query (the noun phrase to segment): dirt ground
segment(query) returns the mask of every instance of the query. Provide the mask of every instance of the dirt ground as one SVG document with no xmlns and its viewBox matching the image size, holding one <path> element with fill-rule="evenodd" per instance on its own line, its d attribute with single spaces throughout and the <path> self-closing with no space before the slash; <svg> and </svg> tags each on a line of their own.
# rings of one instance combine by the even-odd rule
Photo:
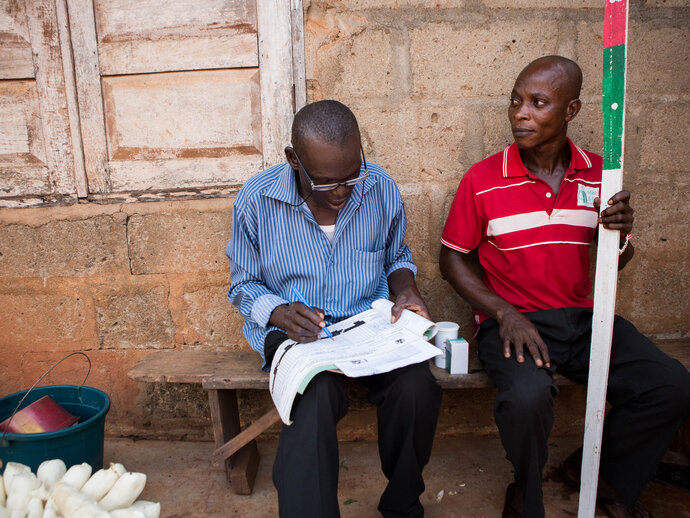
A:
<svg viewBox="0 0 690 518">
<path fill-rule="evenodd" d="M 161 517 L 246 517 L 257 518 L 277 516 L 277 496 L 271 480 L 271 470 L 277 442 L 273 440 L 258 442 L 261 458 L 253 495 L 234 495 L 221 468 L 214 468 L 210 462 L 213 445 L 209 442 L 180 442 L 119 439 L 105 439 L 105 462 L 122 462 L 129 471 L 139 471 L 148 474 L 147 485 L 140 499 L 159 501 L 162 506 Z M 425 469 L 426 490 L 422 497 L 427 518 L 500 518 L 506 486 L 512 479 L 511 465 L 505 460 L 499 438 L 495 436 L 468 435 L 460 437 L 436 439 L 429 465 Z M 385 486 L 385 479 L 380 471 L 376 442 L 341 442 L 340 447 L 341 469 L 338 491 L 342 518 L 372 518 L 380 516 L 376 509 L 378 499 Z M 561 482 L 557 467 L 578 445 L 578 437 L 557 437 L 550 441 L 550 459 L 545 471 L 544 495 L 547 517 L 577 517 L 578 494 Z M 656 518 L 690 518 L 690 492 L 651 481 L 641 499 Z"/>
</svg>

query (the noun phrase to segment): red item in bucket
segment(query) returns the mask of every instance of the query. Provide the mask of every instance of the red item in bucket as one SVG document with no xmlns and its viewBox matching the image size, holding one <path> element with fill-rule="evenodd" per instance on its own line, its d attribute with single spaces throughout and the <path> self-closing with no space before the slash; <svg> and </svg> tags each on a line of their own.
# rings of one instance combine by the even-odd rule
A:
<svg viewBox="0 0 690 518">
<path fill-rule="evenodd" d="M 6 427 L 8 433 L 39 433 L 57 431 L 71 426 L 78 421 L 78 417 L 72 415 L 56 402 L 49 396 L 44 396 L 16 413 L 13 418 L 9 418 L 0 423 L 0 432 L 5 432 Z"/>
</svg>

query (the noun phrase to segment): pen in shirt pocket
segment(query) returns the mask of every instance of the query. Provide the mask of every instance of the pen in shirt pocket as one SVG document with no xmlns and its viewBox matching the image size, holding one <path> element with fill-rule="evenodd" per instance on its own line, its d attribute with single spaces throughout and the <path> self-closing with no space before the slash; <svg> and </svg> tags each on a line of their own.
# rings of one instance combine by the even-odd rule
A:
<svg viewBox="0 0 690 518">
<path fill-rule="evenodd" d="M 313 313 L 318 314 L 314 309 L 306 300 L 299 290 L 294 286 L 292 288 L 293 294 L 297 297 L 298 301 L 308 307 Z M 334 339 L 332 334 L 327 327 L 323 328 L 325 334 L 332 340 Z"/>
</svg>

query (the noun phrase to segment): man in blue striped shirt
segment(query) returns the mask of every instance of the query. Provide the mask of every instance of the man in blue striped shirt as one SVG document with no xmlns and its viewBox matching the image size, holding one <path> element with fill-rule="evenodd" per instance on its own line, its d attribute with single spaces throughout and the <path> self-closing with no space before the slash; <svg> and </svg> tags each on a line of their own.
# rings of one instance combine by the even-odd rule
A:
<svg viewBox="0 0 690 518">
<path fill-rule="evenodd" d="M 228 297 L 246 319 L 243 331 L 249 343 L 264 359 L 264 369 L 268 369 L 279 345 L 288 338 L 304 343 L 316 340 L 323 327 L 369 309 L 373 300 L 394 294 L 393 319 L 397 319 L 404 308 L 430 318 L 414 279 L 416 271 L 409 248 L 403 244 L 407 224 L 404 206 L 395 182 L 380 166 L 365 163 L 357 121 L 353 113 L 338 101 L 320 101 L 306 106 L 296 114 L 292 129 L 292 146 L 285 149 L 287 162 L 262 172 L 247 181 L 234 203 L 232 237 L 226 251 L 231 263 L 231 285 Z M 442 392 L 425 362 L 383 374 L 356 379 L 369 389 L 369 400 L 378 406 L 379 449 L 383 471 L 389 481 L 377 507 L 385 517 L 413 517 L 424 516 L 419 497 L 425 488 L 421 472 L 429 459 Z M 292 406 L 292 426 L 283 425 L 273 470 L 281 517 L 338 517 L 337 486 L 339 465 L 336 424 L 347 412 L 348 401 L 343 388 L 343 375 L 326 372 L 318 374 Z M 316 313 L 296 300 L 291 291 L 294 285 L 316 309 Z"/>
</svg>

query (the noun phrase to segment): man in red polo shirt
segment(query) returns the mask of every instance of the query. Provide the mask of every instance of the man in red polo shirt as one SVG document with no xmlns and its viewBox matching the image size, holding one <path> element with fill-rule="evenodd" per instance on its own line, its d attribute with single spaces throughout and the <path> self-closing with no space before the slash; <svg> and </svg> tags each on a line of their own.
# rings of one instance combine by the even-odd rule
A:
<svg viewBox="0 0 690 518">
<path fill-rule="evenodd" d="M 556 371 L 583 384 L 587 382 L 592 316 L 589 246 L 596 237 L 598 223 L 621 232 L 620 269 L 632 258 L 634 251 L 629 241 L 634 218 L 627 190 L 614 195 L 599 216 L 602 157 L 579 148 L 567 136 L 567 127 L 580 111 L 581 70 L 575 62 L 559 56 L 547 56 L 530 63 L 518 76 L 511 95 L 508 113 L 515 142 L 508 148 L 474 165 L 462 178 L 443 231 L 440 264 L 443 276 L 477 311 L 479 353 L 488 373 L 499 389 L 494 405 L 494 414 L 504 448 L 515 469 L 515 482 L 507 487 L 503 517 L 544 517 L 541 474 L 548 455 L 547 441 L 553 424 L 553 397 L 558 392 L 551 379 Z M 624 318 L 615 317 L 607 401 L 613 406 L 605 422 L 601 461 L 598 503 L 610 517 L 650 516 L 637 500 L 690 407 L 690 373 L 678 362 L 665 355 Z M 466 265 L 465 256 L 476 249 L 483 272 L 482 280 Z M 579 478 L 577 452 L 565 463 L 573 483 Z"/>
</svg>

